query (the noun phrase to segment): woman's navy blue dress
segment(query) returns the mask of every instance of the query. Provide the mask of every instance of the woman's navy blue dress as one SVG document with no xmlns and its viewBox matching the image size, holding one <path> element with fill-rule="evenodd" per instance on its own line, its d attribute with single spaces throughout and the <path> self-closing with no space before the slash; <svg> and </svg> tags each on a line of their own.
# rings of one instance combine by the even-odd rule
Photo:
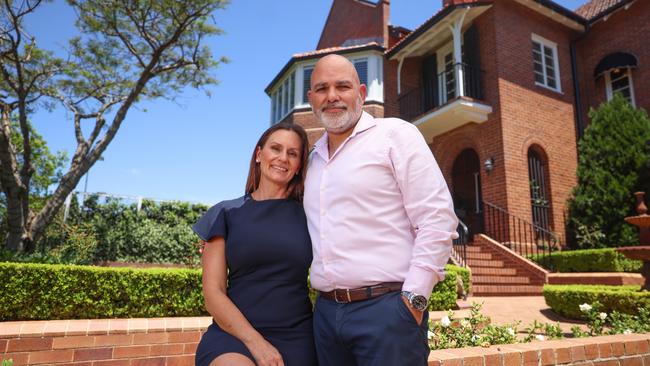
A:
<svg viewBox="0 0 650 366">
<path fill-rule="evenodd" d="M 193 228 L 202 240 L 207 241 L 216 236 L 224 236 L 226 261 L 229 269 L 227 295 L 257 331 L 281 353 L 285 365 L 306 366 L 317 364 L 312 331 L 312 307 L 308 297 L 307 275 L 312 258 L 311 243 L 301 202 L 289 199 L 275 199 L 256 201 L 247 195 L 238 199 L 221 202 L 209 209 Z M 214 321 L 200 340 L 196 353 L 196 365 L 207 366 L 219 355 L 232 352 L 242 354 L 254 361 L 250 352 L 240 340 L 222 330 Z"/>
</svg>

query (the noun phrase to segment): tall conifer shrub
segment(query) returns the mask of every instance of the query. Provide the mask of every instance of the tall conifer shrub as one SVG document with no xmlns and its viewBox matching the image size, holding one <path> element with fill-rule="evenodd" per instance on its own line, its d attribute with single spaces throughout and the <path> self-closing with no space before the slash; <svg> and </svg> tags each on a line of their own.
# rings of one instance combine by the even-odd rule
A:
<svg viewBox="0 0 650 366">
<path fill-rule="evenodd" d="M 644 110 L 635 108 L 621 95 L 617 94 L 610 102 L 602 104 L 599 108 L 590 110 L 589 115 L 591 122 L 579 144 L 578 183 L 573 192 L 573 197 L 569 202 L 570 227 L 575 233 L 577 245 L 582 248 L 622 246 L 638 244 L 638 233 L 637 228 L 623 221 L 624 217 L 635 214 L 635 199 L 632 192 L 644 189 L 650 197 L 650 119 Z"/>
</svg>

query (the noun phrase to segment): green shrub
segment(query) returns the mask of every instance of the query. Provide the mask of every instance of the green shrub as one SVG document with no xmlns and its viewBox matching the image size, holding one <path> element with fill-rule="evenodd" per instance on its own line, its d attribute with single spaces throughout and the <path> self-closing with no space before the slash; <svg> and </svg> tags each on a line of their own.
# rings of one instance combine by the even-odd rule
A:
<svg viewBox="0 0 650 366">
<path fill-rule="evenodd" d="M 642 261 L 628 259 L 622 254 L 618 252 L 613 248 L 605 248 L 601 249 L 573 250 L 550 253 L 547 257 L 536 257 L 530 256 L 529 258 L 546 268 L 551 268 L 556 271 L 564 273 L 573 272 L 639 272 L 642 266 Z"/>
<path fill-rule="evenodd" d="M 586 319 L 584 313 L 580 311 L 580 304 L 600 303 L 600 311 L 608 313 L 615 311 L 626 314 L 637 314 L 640 308 L 650 308 L 650 292 L 646 291 L 640 291 L 640 286 L 616 286 L 594 285 L 545 285 L 543 291 L 544 296 L 546 303 L 555 312 L 565 317 L 572 319 Z"/>
<path fill-rule="evenodd" d="M 176 269 L 134 269 L 63 265 L 0 263 L 0 282 L 4 285 L 3 293 L 0 297 L 0 321 L 15 320 L 111 318 L 183 316 L 197 316 L 206 314 L 201 291 L 201 274 L 200 270 Z"/>
<path fill-rule="evenodd" d="M 650 139 L 650 119 L 644 109 L 636 109 L 621 95 L 617 93 L 611 101 L 601 104 L 596 110 L 592 109 L 589 113 L 591 121 L 586 129 L 578 147 L 577 184 L 568 203 L 569 213 L 568 227 L 575 233 L 577 245 L 582 248 L 595 248 L 611 246 L 639 245 L 637 229 L 623 221 L 623 217 L 634 214 L 635 199 L 631 192 L 650 189 L 650 182 L 647 178 L 650 165 L 650 151 L 647 144 Z"/>
<path fill-rule="evenodd" d="M 470 288 L 470 272 L 465 268 L 452 265 L 445 266 L 446 276 L 444 280 L 436 284 L 429 299 L 429 310 L 433 311 L 455 309 L 457 306 L 457 275 L 462 277 L 466 293 L 469 293 Z"/>
</svg>

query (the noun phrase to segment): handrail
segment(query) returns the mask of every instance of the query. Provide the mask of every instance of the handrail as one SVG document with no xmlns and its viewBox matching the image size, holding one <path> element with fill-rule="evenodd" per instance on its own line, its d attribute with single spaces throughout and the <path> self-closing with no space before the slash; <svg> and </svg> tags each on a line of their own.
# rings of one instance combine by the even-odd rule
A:
<svg viewBox="0 0 650 366">
<path fill-rule="evenodd" d="M 512 214 L 506 210 L 494 204 L 483 201 L 484 213 L 484 217 L 486 222 L 485 231 L 487 235 L 514 251 L 525 257 L 535 257 L 550 263 L 547 259 L 553 251 L 558 250 L 560 241 L 557 235 L 547 228 L 542 227 Z"/>
<path fill-rule="evenodd" d="M 467 226 L 460 220 L 459 220 L 457 228 L 458 238 L 452 240 L 453 245 L 452 256 L 454 261 L 459 265 L 463 267 L 467 266 L 466 262 L 467 258 L 467 246 L 469 242 L 469 230 Z"/>
</svg>

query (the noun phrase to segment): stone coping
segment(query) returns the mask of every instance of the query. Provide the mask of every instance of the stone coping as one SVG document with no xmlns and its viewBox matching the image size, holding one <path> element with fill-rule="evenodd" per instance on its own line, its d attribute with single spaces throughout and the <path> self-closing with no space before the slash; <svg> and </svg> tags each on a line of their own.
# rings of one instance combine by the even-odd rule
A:
<svg viewBox="0 0 650 366">
<path fill-rule="evenodd" d="M 574 273 L 549 273 L 547 277 L 549 284 L 574 284 L 597 285 L 644 285 L 644 277 L 638 273 L 614 272 L 576 272 Z"/>
<path fill-rule="evenodd" d="M 635 362 L 640 358 L 647 360 L 645 365 L 650 365 L 650 355 L 650 334 L 631 334 L 627 335 L 619 335 L 579 338 L 545 341 L 536 341 L 528 343 L 501 345 L 495 345 L 488 347 L 474 347 L 454 349 L 436 350 L 431 352 L 428 362 L 428 366 L 467 365 L 502 365 L 506 366 L 517 365 L 609 365 L 629 364 L 624 360 L 630 361 L 629 365 L 643 365 L 643 360 L 639 363 Z"/>
<path fill-rule="evenodd" d="M 104 335 L 186 331 L 204 331 L 212 322 L 212 317 L 168 317 L 166 318 L 140 318 L 118 319 L 62 320 L 32 321 L 18 321 L 0 322 L 0 338 L 15 338 L 65 336 Z"/>
</svg>

